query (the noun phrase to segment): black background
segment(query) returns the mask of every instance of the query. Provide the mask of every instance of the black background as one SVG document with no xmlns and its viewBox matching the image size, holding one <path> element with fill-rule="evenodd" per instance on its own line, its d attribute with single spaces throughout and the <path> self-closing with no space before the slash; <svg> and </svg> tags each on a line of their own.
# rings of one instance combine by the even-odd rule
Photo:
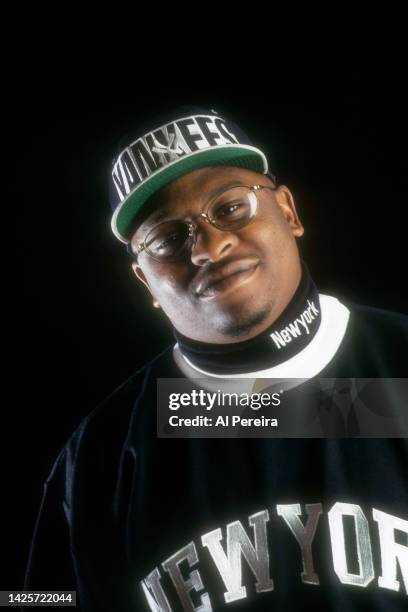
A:
<svg viewBox="0 0 408 612">
<path fill-rule="evenodd" d="M 278 179 L 292 188 L 306 231 L 300 248 L 321 291 L 363 303 L 406 313 L 406 230 L 404 215 L 407 202 L 406 82 L 407 62 L 402 16 L 393 12 L 356 16 L 318 14 L 309 23 L 284 19 L 248 8 L 233 21 L 219 22 L 214 6 L 195 8 L 190 25 L 183 24 L 186 15 L 160 13 L 162 28 L 154 17 L 133 20 L 128 35 L 119 21 L 101 30 L 98 18 L 83 24 L 82 15 L 52 16 L 55 22 L 31 28 L 29 14 L 8 52 L 6 96 L 9 107 L 3 115 L 3 133 L 10 136 L 11 145 L 4 148 L 11 168 L 3 189 L 3 236 L 12 239 L 3 259 L 3 298 L 9 306 L 4 322 L 3 448 L 8 448 L 2 463 L 6 517 L 2 522 L 10 545 L 7 561 L 10 575 L 0 588 L 20 588 L 43 481 L 57 453 L 75 427 L 110 391 L 173 339 L 170 328 L 135 281 L 126 254 L 111 233 L 106 180 L 118 138 L 150 113 L 184 102 L 227 112 L 267 154 Z M 199 23 L 208 11 L 212 17 L 201 33 Z"/>
</svg>

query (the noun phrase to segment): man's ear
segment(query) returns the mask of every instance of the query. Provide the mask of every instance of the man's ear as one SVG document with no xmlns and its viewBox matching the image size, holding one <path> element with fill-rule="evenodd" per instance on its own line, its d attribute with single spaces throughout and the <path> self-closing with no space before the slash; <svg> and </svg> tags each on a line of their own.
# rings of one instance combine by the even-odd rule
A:
<svg viewBox="0 0 408 612">
<path fill-rule="evenodd" d="M 140 281 L 144 284 L 147 289 L 152 296 L 154 298 L 153 294 L 151 290 L 147 280 L 142 270 L 138 264 L 136 263 L 138 262 L 132 262 L 132 268 L 134 273 L 138 279 Z"/>
<path fill-rule="evenodd" d="M 292 193 L 285 185 L 281 185 L 275 192 L 276 201 L 295 237 L 301 237 L 304 233 L 304 228 L 299 218 Z"/>
</svg>

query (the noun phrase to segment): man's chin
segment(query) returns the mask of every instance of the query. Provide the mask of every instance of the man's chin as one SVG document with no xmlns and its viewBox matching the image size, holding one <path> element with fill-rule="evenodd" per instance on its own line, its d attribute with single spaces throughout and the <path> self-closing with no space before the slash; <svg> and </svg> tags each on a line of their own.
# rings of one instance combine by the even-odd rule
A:
<svg viewBox="0 0 408 612">
<path fill-rule="evenodd" d="M 265 307 L 256 311 L 244 312 L 235 313 L 229 312 L 213 319 L 214 328 L 218 333 L 223 335 L 226 339 L 237 340 L 244 340 L 255 336 L 268 326 L 268 320 L 273 309 L 273 305 L 270 304 Z"/>
</svg>

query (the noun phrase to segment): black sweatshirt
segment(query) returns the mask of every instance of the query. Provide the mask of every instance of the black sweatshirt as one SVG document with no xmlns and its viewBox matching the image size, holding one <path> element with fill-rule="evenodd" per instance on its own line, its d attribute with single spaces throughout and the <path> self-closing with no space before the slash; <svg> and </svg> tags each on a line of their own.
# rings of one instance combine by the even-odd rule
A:
<svg viewBox="0 0 408 612">
<path fill-rule="evenodd" d="M 62 450 L 46 482 L 32 545 L 24 589 L 31 590 L 76 590 L 82 612 L 164 610 L 297 611 L 302 610 L 393 612 L 408 609 L 408 439 L 161 439 L 156 436 L 156 379 L 181 377 L 170 348 L 132 376 L 83 421 Z M 318 377 L 407 377 L 408 318 L 361 306 L 349 306 L 350 316 L 345 335 L 333 357 Z"/>
</svg>

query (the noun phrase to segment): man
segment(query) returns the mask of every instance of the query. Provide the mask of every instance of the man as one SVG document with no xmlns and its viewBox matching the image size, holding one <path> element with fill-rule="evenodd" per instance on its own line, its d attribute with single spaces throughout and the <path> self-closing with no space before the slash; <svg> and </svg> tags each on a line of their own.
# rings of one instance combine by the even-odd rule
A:
<svg viewBox="0 0 408 612">
<path fill-rule="evenodd" d="M 324 391 L 318 391 L 318 408 L 305 401 L 314 381 L 321 379 L 406 377 L 407 318 L 370 308 L 342 304 L 336 298 L 319 294 L 305 265 L 300 259 L 296 240 L 304 233 L 290 189 L 277 183 L 263 154 L 234 123 L 212 110 L 182 108 L 128 136 L 113 163 L 111 187 L 113 233 L 128 247 L 135 275 L 151 294 L 153 307 L 162 308 L 174 328 L 177 343 L 131 377 L 79 426 L 60 454 L 47 481 L 30 556 L 25 589 L 76 589 L 81 610 L 310 610 L 402 610 L 407 605 L 408 577 L 407 465 L 408 447 L 405 439 L 364 439 L 364 425 L 350 408 L 342 411 Z M 243 381 L 277 381 L 286 389 L 281 421 L 296 403 L 305 436 L 285 430 L 280 438 L 165 439 L 157 436 L 157 382 L 166 378 L 193 381 L 199 377 L 207 389 L 227 379 L 238 386 Z M 377 425 L 399 436 L 390 424 L 394 417 L 381 407 L 374 416 L 376 438 L 382 437 Z M 385 385 L 385 409 L 402 388 L 393 383 Z"/>
</svg>

